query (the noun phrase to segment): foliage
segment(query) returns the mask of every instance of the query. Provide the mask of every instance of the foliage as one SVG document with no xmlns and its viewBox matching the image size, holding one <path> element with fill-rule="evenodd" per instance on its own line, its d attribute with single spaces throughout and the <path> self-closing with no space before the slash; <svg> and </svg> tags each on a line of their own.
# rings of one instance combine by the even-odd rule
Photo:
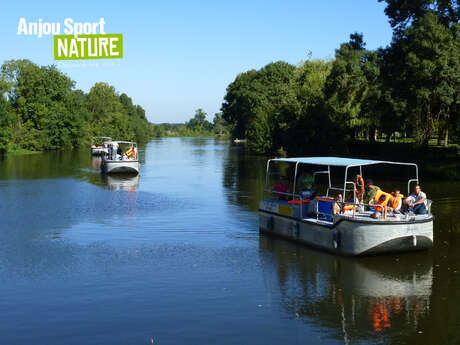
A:
<svg viewBox="0 0 460 345">
<path fill-rule="evenodd" d="M 0 153 L 3 153 L 7 151 L 9 143 L 10 143 L 11 139 L 12 126 L 14 122 L 14 115 L 10 105 L 6 98 L 0 95 Z"/>
<path fill-rule="evenodd" d="M 207 115 L 201 108 L 195 111 L 195 115 L 188 121 L 184 123 L 164 123 L 157 126 L 161 132 L 159 136 L 193 137 L 210 137 L 217 136 L 226 137 L 229 132 L 228 126 L 220 113 L 214 115 L 213 124 L 206 119 Z"/>
<path fill-rule="evenodd" d="M 213 120 L 213 124 L 214 134 L 218 136 L 228 136 L 229 132 L 228 124 L 223 117 L 223 115 L 220 111 L 220 113 L 216 113 Z"/>
<path fill-rule="evenodd" d="M 28 60 L 10 60 L 3 64 L 0 73 L 0 93 L 8 97 L 0 96 L 0 152 L 17 151 L 23 149 L 37 151 L 77 147 L 83 144 L 88 144 L 91 137 L 104 135 L 127 140 L 145 141 L 150 137 L 158 133 L 155 125 L 148 123 L 143 108 L 133 104 L 131 99 L 125 94 L 119 95 L 114 88 L 106 83 L 96 83 L 87 94 L 80 90 L 75 90 L 75 82 L 61 72 L 54 66 L 39 66 Z"/>
<path fill-rule="evenodd" d="M 222 117 L 227 123 L 233 137 L 247 139 L 249 148 L 259 153 L 278 152 L 281 148 L 291 154 L 317 154 L 347 152 L 355 142 L 367 141 L 374 144 L 377 139 L 385 138 L 387 142 L 392 138 L 413 139 L 418 146 L 426 146 L 432 136 L 438 136 L 438 144 L 442 138 L 446 147 L 450 139 L 458 140 L 460 133 L 460 26 L 458 22 L 460 18 L 459 2 L 455 0 L 378 0 L 387 2 L 386 12 L 394 29 L 393 39 L 390 46 L 371 51 L 366 49 L 362 34 L 356 33 L 350 35 L 350 41 L 340 45 L 332 61 L 308 60 L 296 67 L 283 62 L 271 63 L 259 70 L 252 70 L 239 74 L 233 82 L 229 84 L 222 106 Z"/>
<path fill-rule="evenodd" d="M 192 132 L 196 132 L 200 133 L 204 132 L 208 132 L 212 130 L 213 126 L 210 122 L 205 119 L 207 115 L 201 108 L 196 110 L 194 117 L 189 120 L 186 124 L 187 129 L 191 130 Z"/>
<path fill-rule="evenodd" d="M 266 152 L 274 148 L 273 138 L 286 130 L 286 126 L 291 107 L 295 104 L 296 96 L 290 83 L 294 76 L 295 66 L 282 62 L 275 62 L 268 65 L 258 71 L 252 70 L 237 76 L 236 80 L 228 86 L 222 107 L 223 119 L 229 124 L 233 136 L 248 139 L 250 147 L 257 152 Z"/>
</svg>

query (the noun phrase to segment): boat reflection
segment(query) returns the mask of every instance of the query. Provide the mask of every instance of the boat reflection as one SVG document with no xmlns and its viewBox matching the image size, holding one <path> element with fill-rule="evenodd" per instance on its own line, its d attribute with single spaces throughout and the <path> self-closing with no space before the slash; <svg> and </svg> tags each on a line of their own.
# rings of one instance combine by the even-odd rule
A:
<svg viewBox="0 0 460 345">
<path fill-rule="evenodd" d="M 260 235 L 259 245 L 263 267 L 267 300 L 279 292 L 281 305 L 292 318 L 299 319 L 331 329 L 327 336 L 343 340 L 346 344 L 364 340 L 370 340 L 377 335 L 389 339 L 416 331 L 420 322 L 428 317 L 430 312 L 430 297 L 432 293 L 433 273 L 431 258 L 426 255 L 381 256 L 365 258 L 352 258 L 335 256 L 280 239 L 265 235 Z M 269 281 L 270 272 L 276 271 L 277 280 Z"/>
<path fill-rule="evenodd" d="M 91 156 L 91 166 L 92 170 L 96 170 L 99 171 L 101 166 L 102 158 L 101 156 Z"/>
<path fill-rule="evenodd" d="M 104 183 L 108 189 L 113 190 L 136 191 L 139 185 L 139 175 L 124 175 L 126 174 L 114 175 L 115 174 L 109 175 L 103 174 L 102 177 Z"/>
</svg>

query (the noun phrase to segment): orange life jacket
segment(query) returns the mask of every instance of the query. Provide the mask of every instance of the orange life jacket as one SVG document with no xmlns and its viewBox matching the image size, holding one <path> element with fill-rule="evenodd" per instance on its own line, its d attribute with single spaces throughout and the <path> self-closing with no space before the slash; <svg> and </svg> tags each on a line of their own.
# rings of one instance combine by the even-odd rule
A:
<svg viewBox="0 0 460 345">
<path fill-rule="evenodd" d="M 290 200 L 289 199 L 288 204 L 291 204 L 300 205 L 301 203 L 300 199 L 292 199 L 294 200 Z M 310 199 L 303 199 L 303 204 L 305 204 L 309 203 Z"/>
<path fill-rule="evenodd" d="M 344 211 L 351 210 L 355 209 L 355 206 L 353 205 L 344 205 L 343 209 Z"/>
<path fill-rule="evenodd" d="M 136 159 L 136 153 L 134 149 L 134 147 L 132 147 L 125 152 L 128 157 L 132 155 L 133 155 L 134 159 Z"/>
<path fill-rule="evenodd" d="M 400 200 L 404 197 L 404 195 L 400 193 L 398 196 L 399 197 L 394 197 L 394 193 L 391 193 L 391 200 L 389 202 L 389 206 L 393 208 L 393 209 L 397 209 L 399 205 Z"/>
<path fill-rule="evenodd" d="M 374 209 L 377 211 L 382 212 L 385 206 L 387 206 L 388 203 L 392 195 L 381 190 L 377 190 L 373 200 L 374 200 Z M 382 195 L 386 196 L 385 197 L 385 199 L 383 202 L 379 202 L 379 200 Z"/>
</svg>

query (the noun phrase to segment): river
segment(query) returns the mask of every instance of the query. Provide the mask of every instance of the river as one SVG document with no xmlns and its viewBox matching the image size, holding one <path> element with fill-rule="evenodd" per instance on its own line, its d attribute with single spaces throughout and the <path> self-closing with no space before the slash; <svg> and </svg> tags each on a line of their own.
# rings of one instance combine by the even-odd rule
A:
<svg viewBox="0 0 460 345">
<path fill-rule="evenodd" d="M 264 183 L 266 158 L 249 155 L 243 148 L 223 140 L 194 138 L 161 138 L 140 147 L 141 172 L 139 177 L 124 179 L 100 176 L 98 159 L 92 158 L 87 150 L 5 157 L 0 164 L 0 207 L 2 219 L 0 234 L 0 344 L 79 344 L 306 344 L 460 344 L 460 182 L 422 181 L 422 187 L 433 201 L 435 244 L 432 250 L 407 254 L 354 258 L 335 256 L 284 240 L 259 234 L 257 209 Z"/>
</svg>

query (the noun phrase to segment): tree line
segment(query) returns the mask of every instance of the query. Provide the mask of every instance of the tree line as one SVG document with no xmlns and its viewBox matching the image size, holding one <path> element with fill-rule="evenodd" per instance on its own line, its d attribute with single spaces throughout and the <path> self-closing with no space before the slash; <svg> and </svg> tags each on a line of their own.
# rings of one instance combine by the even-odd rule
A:
<svg viewBox="0 0 460 345">
<path fill-rule="evenodd" d="M 458 142 L 460 133 L 460 24 L 460 8 L 458 0 L 378 0 L 386 3 L 385 12 L 393 29 L 392 42 L 386 47 L 375 50 L 367 50 L 362 34 L 354 33 L 350 35 L 350 40 L 336 49 L 335 58 L 330 60 L 314 60 L 310 58 L 296 66 L 282 61 L 271 63 L 258 70 L 252 70 L 239 74 L 227 88 L 222 107 L 222 117 L 228 124 L 233 137 L 246 138 L 249 146 L 254 152 L 263 153 L 279 151 L 291 153 L 319 153 L 343 151 L 351 143 L 399 140 L 413 143 L 419 147 L 426 147 L 433 138 L 446 147 L 452 141 Z"/>
<path fill-rule="evenodd" d="M 110 136 L 114 138 L 125 140 L 134 140 L 142 142 L 158 134 L 159 128 L 147 121 L 144 110 L 141 106 L 133 104 L 132 99 L 124 93 L 119 94 L 112 85 L 102 82 L 96 83 L 88 93 L 75 89 L 75 82 L 54 66 L 39 66 L 28 60 L 8 60 L 2 66 L 0 72 L 0 152 L 9 152 L 23 149 L 37 151 L 79 147 L 84 144 L 88 145 L 93 136 Z"/>
<path fill-rule="evenodd" d="M 202 109 L 198 109 L 190 120 L 180 124 L 164 124 L 154 125 L 147 120 L 144 109 L 139 105 L 133 104 L 132 99 L 125 93 L 119 94 L 112 85 L 99 81 L 86 93 L 75 88 L 75 82 L 54 66 L 39 66 L 28 60 L 9 60 L 2 65 L 0 71 L 0 154 L 23 150 L 38 151 L 80 147 L 89 144 L 94 136 L 108 136 L 122 140 L 133 140 L 139 142 L 147 142 L 151 137 L 172 136 L 228 136 L 227 126 L 220 113 L 216 114 L 212 123 L 206 119 L 207 115 Z"/>
<path fill-rule="evenodd" d="M 221 113 L 217 113 L 214 115 L 213 122 L 211 122 L 206 119 L 208 115 L 201 107 L 195 111 L 194 117 L 184 123 L 163 123 L 158 125 L 159 129 L 159 136 L 191 137 L 228 137 L 229 133 L 228 126 Z"/>
</svg>

